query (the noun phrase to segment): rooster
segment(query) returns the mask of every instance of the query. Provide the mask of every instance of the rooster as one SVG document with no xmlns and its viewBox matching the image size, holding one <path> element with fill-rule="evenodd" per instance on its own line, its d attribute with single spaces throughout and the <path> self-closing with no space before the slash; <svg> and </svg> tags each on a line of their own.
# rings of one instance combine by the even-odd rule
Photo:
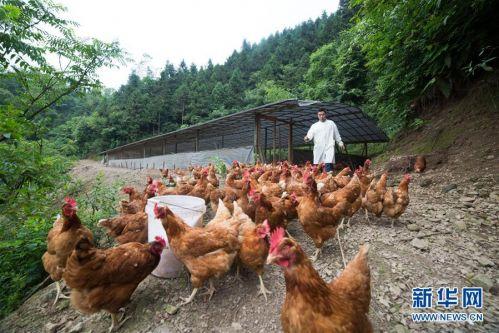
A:
<svg viewBox="0 0 499 333">
<path fill-rule="evenodd" d="M 121 244 L 132 242 L 146 243 L 148 235 L 148 217 L 144 210 L 148 199 L 154 196 L 157 190 L 157 181 L 147 186 L 144 196 L 138 200 L 133 200 L 127 207 L 135 207 L 135 209 L 129 209 L 130 213 L 121 214 L 113 218 L 102 219 L 98 221 L 98 225 L 106 229 L 109 236 L 115 238 L 116 241 Z M 129 191 L 133 193 L 135 191 Z"/>
<path fill-rule="evenodd" d="M 321 278 L 300 246 L 296 241 L 284 237 L 284 229 L 278 228 L 272 234 L 270 238 L 270 249 L 266 264 L 275 264 L 283 268 L 286 285 L 286 296 L 281 311 L 281 324 L 284 332 L 374 332 L 368 317 L 369 306 L 371 297 L 370 290 L 370 272 L 367 255 L 369 247 L 365 245 L 361 247 L 358 254 L 349 263 L 340 275 L 328 284 Z"/>
<path fill-rule="evenodd" d="M 418 173 L 423 173 L 426 168 L 426 160 L 425 156 L 419 155 L 417 157 L 416 155 L 414 166 L 414 171 Z"/>
<path fill-rule="evenodd" d="M 306 173 L 304 176 L 304 181 L 307 186 L 307 194 L 300 199 L 297 209 L 299 220 L 303 227 L 305 233 L 311 237 L 316 247 L 316 251 L 313 257 L 313 261 L 317 260 L 319 254 L 325 241 L 337 234 L 336 231 L 340 218 L 345 212 L 348 206 L 346 200 L 340 201 L 331 208 L 322 205 L 319 199 L 319 194 L 317 190 L 317 184 L 310 174 Z"/>
<path fill-rule="evenodd" d="M 121 244 L 132 242 L 146 243 L 148 235 L 148 215 L 144 212 L 140 212 L 133 214 L 120 215 L 112 218 L 98 220 L 98 226 L 105 228 L 109 237 L 115 238 L 116 241 Z"/>
<path fill-rule="evenodd" d="M 255 223 L 260 224 L 267 220 L 270 226 L 271 230 L 279 226 L 286 228 L 288 221 L 286 217 L 286 213 L 284 203 L 284 198 L 278 200 L 273 202 L 264 194 L 259 192 L 250 191 L 249 195 L 251 199 L 255 206 Z"/>
<path fill-rule="evenodd" d="M 251 184 L 249 176 L 247 177 L 242 177 L 245 181 L 242 188 L 241 195 L 237 200 L 237 202 L 240 207 L 244 212 L 246 214 L 253 220 L 255 220 L 256 208 L 255 203 L 250 201 L 248 197 L 249 192 L 250 194 L 251 188 Z"/>
<path fill-rule="evenodd" d="M 362 206 L 361 188 L 361 184 L 359 178 L 360 170 L 356 170 L 354 175 L 351 179 L 347 185 L 333 192 L 324 194 L 321 198 L 322 205 L 329 207 L 333 207 L 340 202 L 345 202 L 346 208 L 344 215 L 348 217 L 347 225 L 350 226 L 350 222 L 351 218 L 358 210 Z M 343 219 L 340 225 L 343 226 Z"/>
<path fill-rule="evenodd" d="M 216 175 L 216 173 L 214 165 L 209 164 L 208 171 L 209 169 L 208 179 L 209 183 L 216 188 L 220 187 L 219 186 L 219 181 Z"/>
<path fill-rule="evenodd" d="M 270 234 L 270 227 L 266 219 L 261 225 L 256 225 L 247 214 L 246 215 L 240 206 L 235 201 L 234 206 L 234 210 L 233 219 L 237 220 L 240 224 L 239 229 L 239 234 L 238 238 L 240 243 L 240 249 L 238 253 L 239 262 L 253 271 L 258 275 L 260 283 L 259 293 L 261 293 L 267 301 L 267 293 L 270 293 L 265 287 L 262 277 L 264 270 L 264 266 L 268 251 L 267 235 Z"/>
<path fill-rule="evenodd" d="M 67 263 L 66 269 L 63 276 L 67 284 L 72 288 L 71 295 L 71 303 L 76 309 L 89 314 L 104 310 L 111 314 L 112 322 L 109 332 L 119 328 L 129 317 L 125 318 L 120 322 L 117 318 L 117 313 L 128 301 L 140 282 L 146 278 L 158 265 L 162 251 L 166 245 L 165 239 L 158 237 L 151 244 L 129 243 L 108 249 L 96 249 L 88 237 L 82 237 L 78 242 Z"/>
<path fill-rule="evenodd" d="M 352 170 L 351 171 L 350 167 L 346 167 L 340 171 L 334 178 L 333 176 L 333 183 L 335 184 L 336 188 L 342 188 L 347 185 L 350 181 L 351 177 L 348 175 L 350 174 Z"/>
<path fill-rule="evenodd" d="M 391 225 L 393 227 L 394 223 L 406 209 L 409 203 L 409 198 L 408 187 L 410 182 L 412 178 L 409 174 L 405 174 L 399 185 L 397 189 L 389 188 L 386 192 L 383 198 L 383 213 L 387 216 L 393 219 Z"/>
<path fill-rule="evenodd" d="M 59 298 L 67 297 L 62 293 L 60 284 L 59 282 L 62 278 L 63 273 L 66 266 L 66 262 L 80 237 L 84 236 L 93 240 L 92 232 L 82 224 L 76 213 L 77 209 L 77 204 L 74 199 L 67 197 L 63 205 L 61 215 L 54 223 L 53 227 L 49 232 L 47 238 L 47 251 L 43 254 L 42 259 L 44 269 L 49 273 L 52 280 L 56 281 L 56 287 L 57 291 L 55 300 L 53 304 L 55 305 Z"/>
<path fill-rule="evenodd" d="M 167 207 L 163 207 L 156 204 L 154 208 L 154 213 L 156 218 L 161 220 L 169 241 L 169 245 L 176 257 L 184 264 L 191 274 L 191 282 L 194 288 L 189 298 L 185 299 L 182 305 L 190 303 L 194 298 L 198 290 L 202 286 L 205 281 L 209 279 L 210 287 L 208 291 L 209 298 L 210 300 L 215 290 L 211 278 L 220 277 L 228 272 L 239 250 L 238 231 L 238 226 L 236 223 L 232 229 L 225 226 L 215 226 L 207 228 L 201 227 L 202 228 L 191 227 L 185 223 L 182 219 L 174 215 L 172 211 Z"/>
<path fill-rule="evenodd" d="M 157 183 L 153 183 L 147 185 L 142 195 L 136 190 L 132 187 L 127 187 L 123 188 L 123 192 L 129 195 L 129 201 L 123 200 L 120 201 L 120 210 L 121 214 L 134 214 L 139 212 L 143 212 L 147 204 L 147 200 L 155 196 L 158 189 L 157 187 Z"/>
<path fill-rule="evenodd" d="M 204 199 L 206 203 L 209 201 L 210 197 L 210 193 L 207 188 L 208 188 L 208 184 L 212 185 L 208 181 L 208 170 L 203 170 L 201 173 L 199 180 L 198 180 L 193 188 L 187 195 L 192 196 L 198 197 Z"/>
<path fill-rule="evenodd" d="M 387 174 L 385 171 L 377 182 L 373 179 L 365 195 L 362 199 L 362 206 L 365 211 L 366 220 L 369 221 L 368 212 L 373 213 L 376 217 L 380 217 L 383 211 L 383 200 L 386 190 Z"/>
<path fill-rule="evenodd" d="M 364 196 L 374 176 L 369 170 L 371 163 L 372 162 L 368 159 L 364 162 L 364 166 L 357 169 L 355 173 L 358 175 L 361 186 L 361 197 L 365 197 Z"/>
</svg>

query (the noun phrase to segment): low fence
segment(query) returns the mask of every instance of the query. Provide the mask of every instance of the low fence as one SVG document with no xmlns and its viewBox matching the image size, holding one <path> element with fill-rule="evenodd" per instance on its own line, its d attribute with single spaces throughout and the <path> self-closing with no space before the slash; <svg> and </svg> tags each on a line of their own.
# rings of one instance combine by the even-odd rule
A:
<svg viewBox="0 0 499 333">
<path fill-rule="evenodd" d="M 176 168 L 185 168 L 191 165 L 206 165 L 218 157 L 227 164 L 231 164 L 234 159 L 244 163 L 254 163 L 253 149 L 252 145 L 247 147 L 231 148 L 213 150 L 209 150 L 198 152 L 194 152 L 182 153 L 163 155 L 132 159 L 112 159 L 106 162 L 108 166 L 119 167 L 133 169 L 139 169 Z"/>
</svg>

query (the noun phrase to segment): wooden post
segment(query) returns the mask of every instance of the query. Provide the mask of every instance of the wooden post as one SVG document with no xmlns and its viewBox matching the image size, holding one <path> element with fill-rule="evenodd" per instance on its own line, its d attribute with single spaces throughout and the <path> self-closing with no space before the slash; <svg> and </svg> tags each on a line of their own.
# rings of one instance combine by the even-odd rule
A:
<svg viewBox="0 0 499 333">
<path fill-rule="evenodd" d="M 166 149 L 167 143 L 166 138 L 163 142 L 162 151 L 162 155 L 166 155 Z"/>
<path fill-rule="evenodd" d="M 273 124 L 273 146 L 272 161 L 274 165 L 276 161 L 276 147 L 277 133 L 276 126 L 276 122 L 274 119 Z"/>
<path fill-rule="evenodd" d="M 289 124 L 288 131 L 288 160 L 290 164 L 293 164 L 293 125 L 292 120 Z"/>
<path fill-rule="evenodd" d="M 224 148 L 224 135 L 222 135 L 221 138 L 221 148 Z"/>
<path fill-rule="evenodd" d="M 280 124 L 277 128 L 277 143 L 276 147 L 277 151 L 277 160 L 278 162 L 281 158 L 281 154 L 280 145 L 281 141 L 280 132 Z"/>
<path fill-rule="evenodd" d="M 258 155 L 258 159 L 261 160 L 260 151 L 260 118 L 258 114 L 256 114 L 255 117 L 254 139 L 254 153 Z"/>
<path fill-rule="evenodd" d="M 195 151 L 197 152 L 199 149 L 199 130 L 196 130 L 195 145 Z"/>
<path fill-rule="evenodd" d="M 267 148 L 268 144 L 267 146 L 268 140 L 268 129 L 266 126 L 264 136 L 264 151 L 263 149 L 264 155 L 264 161 L 266 164 L 267 158 Z"/>
<path fill-rule="evenodd" d="M 175 155 L 177 152 L 177 138 L 175 134 L 174 139 L 175 141 L 174 150 Z"/>
<path fill-rule="evenodd" d="M 367 157 L 368 155 L 368 146 L 366 141 L 364 144 L 364 152 L 365 150 L 364 156 Z"/>
<path fill-rule="evenodd" d="M 143 149 L 143 158 L 147 157 L 146 156 L 146 147 L 144 144 Z"/>
</svg>

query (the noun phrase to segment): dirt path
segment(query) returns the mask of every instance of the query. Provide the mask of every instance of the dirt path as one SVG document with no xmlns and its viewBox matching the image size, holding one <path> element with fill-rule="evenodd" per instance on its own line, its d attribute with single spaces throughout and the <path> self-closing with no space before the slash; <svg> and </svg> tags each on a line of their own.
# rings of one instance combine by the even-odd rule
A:
<svg viewBox="0 0 499 333">
<path fill-rule="evenodd" d="M 340 233 L 347 260 L 353 258 L 361 244 L 367 242 L 371 243 L 370 262 L 372 277 L 372 298 L 370 316 L 377 332 L 499 332 L 499 305 L 497 294 L 499 277 L 497 273 L 498 253 L 497 231 L 499 187 L 495 176 L 483 174 L 472 179 L 461 178 L 453 183 L 441 182 L 442 174 L 430 171 L 422 175 L 415 175 L 410 190 L 411 202 L 406 212 L 392 229 L 387 219 L 372 219 L 370 224 L 365 223 L 363 214 L 358 214 L 353 218 L 351 227 Z M 285 294 L 285 285 L 282 272 L 277 266 L 267 267 L 264 278 L 267 288 L 272 291 L 268 301 L 257 295 L 258 279 L 254 273 L 243 271 L 242 281 L 235 280 L 233 271 L 216 283 L 217 290 L 210 302 L 198 296 L 193 303 L 171 315 L 167 313 L 168 306 L 178 304 L 181 296 L 187 297 L 192 289 L 186 276 L 175 279 L 159 279 L 151 276 L 141 283 L 127 308 L 127 314 L 133 317 L 122 327 L 121 332 L 280 332 L 280 310 Z M 104 313 L 88 316 L 80 314 L 71 308 L 67 300 L 61 301 L 54 310 L 50 305 L 55 293 L 55 286 L 51 285 L 36 294 L 17 310 L 0 323 L 0 332 L 39 332 L 43 329 L 53 332 L 106 332 L 110 324 L 110 317 Z M 484 322 L 480 324 L 416 324 L 410 318 L 412 287 L 464 287 L 473 285 L 484 286 Z M 150 170 L 134 171 L 125 169 L 107 168 L 96 162 L 81 160 L 72 173 L 89 185 L 98 172 L 103 172 L 107 182 L 121 179 L 132 185 L 141 186 L 146 175 L 159 176 L 159 172 Z M 342 269 L 340 250 L 336 240 L 328 242 L 315 266 L 323 278 L 328 281 L 335 277 Z M 290 224 L 290 232 L 309 254 L 313 254 L 313 243 L 302 231 L 297 220 Z M 459 307 L 453 310 L 437 309 L 432 311 L 449 312 L 480 312 L 474 309 L 463 310 Z M 422 240 L 421 249 L 415 247 L 413 240 L 419 236 Z M 456 189 L 443 193 L 442 188 L 456 184 Z M 400 179 L 400 175 L 390 175 L 392 179 Z"/>
</svg>

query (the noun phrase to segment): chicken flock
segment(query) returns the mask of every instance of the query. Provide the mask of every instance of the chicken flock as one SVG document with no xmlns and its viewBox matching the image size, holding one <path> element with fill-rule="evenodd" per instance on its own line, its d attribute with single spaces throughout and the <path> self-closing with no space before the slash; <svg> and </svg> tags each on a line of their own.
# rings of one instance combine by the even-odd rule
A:
<svg viewBox="0 0 499 333">
<path fill-rule="evenodd" d="M 57 291 L 55 302 L 64 295 L 59 281 L 63 280 L 71 290 L 71 305 L 85 313 L 93 313 L 104 310 L 111 314 L 112 320 L 110 331 L 117 330 L 129 317 L 117 317 L 137 287 L 158 265 L 162 251 L 168 246 L 189 272 L 193 289 L 191 295 L 183 299 L 182 305 L 192 302 L 200 288 L 207 284 L 209 299 L 215 292 L 213 280 L 226 274 L 233 265 L 246 267 L 257 274 L 260 282 L 258 290 L 267 300 L 268 291 L 262 278 L 266 264 L 275 264 L 283 268 L 286 284 L 286 296 L 281 312 L 282 329 L 286 332 L 372 332 L 372 327 L 368 317 L 370 298 L 370 270 L 368 264 L 368 244 L 362 245 L 357 255 L 347 264 L 343 257 L 345 269 L 337 278 L 327 284 L 313 267 L 325 242 L 336 236 L 343 256 L 339 231 L 359 210 L 365 214 L 366 223 L 370 223 L 369 215 L 380 217 L 384 215 L 396 221 L 409 204 L 408 187 L 412 177 L 406 173 L 396 188 L 387 188 L 387 172 L 381 174 L 378 180 L 370 169 L 371 161 L 367 160 L 353 172 L 348 166 L 336 174 L 326 173 L 323 165 L 314 166 L 307 162 L 301 167 L 284 162 L 272 165 L 257 163 L 251 166 L 234 161 L 225 180 L 225 186 L 221 188 L 213 164 L 206 167 L 190 167 L 185 170 L 161 170 L 161 179 L 148 178 L 143 191 L 128 186 L 122 189 L 129 197 L 119 203 L 119 215 L 97 222 L 117 242 L 117 246 L 106 249 L 95 248 L 91 231 L 83 225 L 77 215 L 77 205 L 74 199 L 66 198 L 59 215 L 47 237 L 47 251 L 42 258 L 45 269 L 56 283 Z M 164 205 L 155 204 L 154 215 L 161 221 L 169 241 L 159 237 L 148 244 L 148 217 L 145 210 L 148 198 L 164 195 L 187 195 L 203 198 L 216 214 L 204 227 L 191 227 Z M 315 252 L 310 258 L 287 230 L 288 225 L 297 219 L 316 247 Z"/>
</svg>

